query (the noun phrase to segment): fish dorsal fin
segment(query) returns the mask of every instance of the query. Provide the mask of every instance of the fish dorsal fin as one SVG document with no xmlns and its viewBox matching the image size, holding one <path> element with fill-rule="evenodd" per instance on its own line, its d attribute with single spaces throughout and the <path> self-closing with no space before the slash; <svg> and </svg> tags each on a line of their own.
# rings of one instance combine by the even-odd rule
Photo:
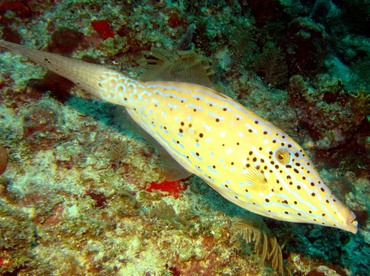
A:
<svg viewBox="0 0 370 276">
<path fill-rule="evenodd" d="M 121 126 L 125 129 L 127 129 L 140 136 L 150 144 L 154 148 L 158 151 L 162 167 L 164 171 L 165 175 L 167 181 L 174 181 L 178 180 L 185 179 L 191 176 L 193 174 L 186 170 L 166 151 L 162 145 L 161 145 L 134 120 L 129 113 L 126 108 L 122 107 L 117 107 L 117 115 L 119 119 L 122 124 Z"/>
<path fill-rule="evenodd" d="M 144 72 L 140 77 L 141 80 L 146 81 L 161 81 L 182 82 L 198 84 L 204 86 L 211 88 L 214 88 L 210 80 L 209 80 L 207 72 L 201 60 L 183 59 L 177 59 L 179 60 L 170 61 L 168 60 L 162 63 L 155 66 L 151 66 L 151 70 Z"/>
</svg>

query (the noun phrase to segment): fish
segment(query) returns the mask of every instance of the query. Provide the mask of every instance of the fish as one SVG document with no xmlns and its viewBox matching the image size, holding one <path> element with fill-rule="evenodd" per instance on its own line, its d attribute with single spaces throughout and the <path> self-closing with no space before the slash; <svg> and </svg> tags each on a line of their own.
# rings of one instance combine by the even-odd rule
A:
<svg viewBox="0 0 370 276">
<path fill-rule="evenodd" d="M 142 81 L 107 67 L 30 48 L 22 45 L 0 40 L 0 47 L 12 52 L 25 56 L 34 62 L 68 79 L 85 90 L 90 94 L 104 101 L 124 107 L 131 118 L 165 149 L 168 154 L 190 175 L 194 174 L 202 179 L 223 197 L 240 207 L 262 216 L 288 222 L 314 224 L 341 229 L 356 234 L 358 230 L 358 224 L 354 213 L 336 197 L 320 176 L 314 165 L 302 147 L 283 131 L 233 99 L 209 87 L 194 83 L 158 80 L 150 81 Z M 178 173 L 182 178 L 184 174 Z"/>
</svg>

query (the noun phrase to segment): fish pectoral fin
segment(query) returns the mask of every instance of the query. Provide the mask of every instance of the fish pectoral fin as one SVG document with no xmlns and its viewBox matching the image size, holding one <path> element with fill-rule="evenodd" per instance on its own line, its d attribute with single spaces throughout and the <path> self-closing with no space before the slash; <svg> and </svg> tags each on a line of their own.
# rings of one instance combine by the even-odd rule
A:
<svg viewBox="0 0 370 276">
<path fill-rule="evenodd" d="M 254 167 L 253 166 L 245 176 L 245 179 L 247 183 L 250 183 L 253 190 L 253 191 L 257 192 L 261 192 L 263 193 L 268 192 L 269 184 L 267 179 L 263 173 L 256 168 Z"/>
</svg>

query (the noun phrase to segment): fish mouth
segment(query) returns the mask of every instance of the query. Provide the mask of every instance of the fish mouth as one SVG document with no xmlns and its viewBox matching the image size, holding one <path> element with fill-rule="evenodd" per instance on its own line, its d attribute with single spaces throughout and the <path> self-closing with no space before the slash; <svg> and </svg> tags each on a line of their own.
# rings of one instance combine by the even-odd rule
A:
<svg viewBox="0 0 370 276">
<path fill-rule="evenodd" d="M 353 233 L 351 234 L 356 234 L 358 231 L 358 220 L 357 222 L 355 213 L 347 207 L 343 205 L 342 206 L 341 212 L 342 218 L 341 222 L 340 224 L 336 226 L 337 228 Z"/>
<path fill-rule="evenodd" d="M 345 224 L 344 224 L 342 229 L 350 232 L 354 234 L 356 234 L 358 231 L 358 221 L 356 220 L 356 216 L 350 209 L 349 211 L 348 209 L 349 213 L 345 220 Z"/>
<path fill-rule="evenodd" d="M 347 226 L 345 230 L 346 230 L 354 234 L 356 234 L 358 231 L 358 221 L 357 221 L 355 216 L 352 220 L 347 223 Z"/>
</svg>

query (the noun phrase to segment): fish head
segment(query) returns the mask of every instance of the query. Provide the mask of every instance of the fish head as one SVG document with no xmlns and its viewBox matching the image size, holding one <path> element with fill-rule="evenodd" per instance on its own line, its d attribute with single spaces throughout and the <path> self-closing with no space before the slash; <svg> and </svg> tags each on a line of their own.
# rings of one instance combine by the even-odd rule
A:
<svg viewBox="0 0 370 276">
<path fill-rule="evenodd" d="M 273 138 L 268 142 L 261 140 L 251 153 L 253 164 L 249 164 L 253 168 L 249 174 L 251 179 L 250 183 L 255 183 L 255 195 L 252 197 L 255 202 L 257 198 L 262 202 L 256 203 L 253 207 L 253 211 L 262 215 L 284 221 L 315 224 L 342 229 L 353 233 L 357 233 L 357 223 L 355 214 L 336 197 L 322 179 L 310 159 L 300 145 L 297 143 L 285 133 L 280 133 L 277 137 Z"/>
</svg>

